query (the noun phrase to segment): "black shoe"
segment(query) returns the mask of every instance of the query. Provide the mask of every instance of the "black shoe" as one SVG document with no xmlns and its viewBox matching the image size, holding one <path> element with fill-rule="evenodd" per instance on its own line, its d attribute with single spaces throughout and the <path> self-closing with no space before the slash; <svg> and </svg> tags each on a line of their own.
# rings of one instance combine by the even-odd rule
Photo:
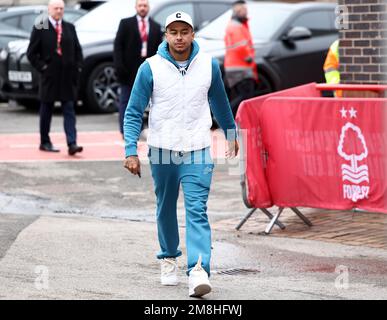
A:
<svg viewBox="0 0 387 320">
<path fill-rule="evenodd" d="M 82 152 L 83 151 L 83 147 L 79 146 L 75 144 L 73 144 L 69 146 L 68 150 L 68 154 L 70 155 L 74 155 L 79 152 Z"/>
<path fill-rule="evenodd" d="M 40 144 L 39 150 L 49 152 L 60 152 L 60 150 L 55 148 L 51 143 L 43 143 L 45 144 Z"/>
</svg>

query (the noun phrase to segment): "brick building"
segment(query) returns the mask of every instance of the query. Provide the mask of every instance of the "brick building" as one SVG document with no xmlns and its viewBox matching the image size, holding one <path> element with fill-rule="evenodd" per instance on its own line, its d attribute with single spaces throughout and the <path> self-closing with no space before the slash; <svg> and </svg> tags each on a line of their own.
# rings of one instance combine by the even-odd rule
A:
<svg viewBox="0 0 387 320">
<path fill-rule="evenodd" d="M 342 83 L 377 84 L 387 84 L 387 79 L 386 75 L 387 69 L 387 11 L 386 0 L 339 0 L 340 12 L 345 19 L 340 21 L 341 25 L 340 32 L 340 61 L 341 79 Z"/>
</svg>

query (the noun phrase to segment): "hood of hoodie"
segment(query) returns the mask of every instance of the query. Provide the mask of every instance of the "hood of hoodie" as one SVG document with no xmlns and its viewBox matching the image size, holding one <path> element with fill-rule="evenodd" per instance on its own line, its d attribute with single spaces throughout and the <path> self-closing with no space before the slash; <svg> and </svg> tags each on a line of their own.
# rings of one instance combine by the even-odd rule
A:
<svg viewBox="0 0 387 320">
<path fill-rule="evenodd" d="M 178 68 L 180 68 L 179 67 L 176 61 L 171 55 L 168 48 L 168 44 L 165 40 L 159 45 L 157 53 L 159 55 L 173 64 Z M 188 60 L 187 68 L 195 57 L 196 57 L 200 49 L 198 43 L 194 40 L 192 43 L 192 48 L 190 56 Z"/>
</svg>

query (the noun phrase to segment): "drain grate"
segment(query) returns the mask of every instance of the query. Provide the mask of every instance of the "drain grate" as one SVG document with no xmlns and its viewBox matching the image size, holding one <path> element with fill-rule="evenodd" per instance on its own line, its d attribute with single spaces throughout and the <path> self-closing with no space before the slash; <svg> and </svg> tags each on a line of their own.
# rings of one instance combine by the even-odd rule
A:
<svg viewBox="0 0 387 320">
<path fill-rule="evenodd" d="M 248 274 L 253 274 L 258 273 L 261 271 L 257 269 L 233 268 L 230 268 L 230 269 L 212 271 L 212 273 L 216 274 L 225 275 L 231 275 Z"/>
<path fill-rule="evenodd" d="M 53 211 L 54 213 L 59 214 L 82 214 L 85 212 L 79 209 L 57 209 Z"/>
</svg>

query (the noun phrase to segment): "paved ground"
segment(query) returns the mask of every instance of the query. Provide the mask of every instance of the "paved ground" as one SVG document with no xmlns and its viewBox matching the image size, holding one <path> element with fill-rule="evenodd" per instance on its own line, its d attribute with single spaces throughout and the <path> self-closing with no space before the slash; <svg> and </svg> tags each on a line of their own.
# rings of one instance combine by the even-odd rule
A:
<svg viewBox="0 0 387 320">
<path fill-rule="evenodd" d="M 184 255 L 180 262 L 181 270 L 179 274 L 182 283 L 176 288 L 159 286 L 159 266 L 153 255 L 157 249 L 155 224 L 73 216 L 42 216 L 33 222 L 19 234 L 17 239 L 0 262 L 0 298 L 15 299 L 187 299 Z M 387 299 L 386 265 L 387 251 L 320 243 L 316 241 L 274 238 L 215 231 L 213 243 L 213 269 L 212 282 L 215 290 L 207 299 Z M 256 272 L 249 272 L 229 275 L 221 273 L 234 268 L 240 268 Z M 13 216 L 2 215 L 1 220 L 14 219 Z M 181 229 L 181 235 L 184 240 L 184 229 Z M 339 272 L 349 272 L 346 275 Z M 184 243 L 182 249 L 185 254 Z"/>
<path fill-rule="evenodd" d="M 35 133 L 9 134 L 0 134 L 0 163 L 22 162 L 79 161 L 103 161 L 122 160 L 124 155 L 124 142 L 119 132 L 115 131 L 88 131 L 78 133 L 78 143 L 84 147 L 84 152 L 80 153 L 75 156 L 69 156 L 67 153 L 67 146 L 65 137 L 63 133 L 51 133 L 51 139 L 54 145 L 62 151 L 59 153 L 49 153 L 40 151 L 38 148 L 40 142 L 39 134 Z M 222 133 L 218 130 L 213 132 L 213 158 L 224 158 L 225 140 Z M 138 143 L 138 151 L 141 159 L 146 160 L 148 149 L 145 140 L 145 130 L 144 133 L 144 139 Z"/>
<path fill-rule="evenodd" d="M 154 218 L 154 199 L 148 165 L 144 164 L 144 175 L 142 180 L 128 175 L 122 170 L 120 162 L 111 161 L 107 162 L 12 163 L 0 164 L 1 193 L 0 198 L 1 225 L 0 248 L 0 285 L 2 298 L 107 299 L 188 299 L 185 275 L 185 254 L 180 260 L 182 283 L 176 288 L 163 288 L 158 285 L 159 267 L 154 255 L 158 251 Z M 354 246 L 288 237 L 266 236 L 245 232 L 251 227 L 253 220 L 249 221 L 239 232 L 225 226 L 227 221 L 240 219 L 245 212 L 239 193 L 238 176 L 230 176 L 226 165 L 218 165 L 215 171 L 213 189 L 209 203 L 209 214 L 213 227 L 213 277 L 214 292 L 208 299 L 387 299 L 387 250 L 367 247 L 363 245 Z M 185 253 L 184 239 L 185 225 L 182 198 L 178 204 L 182 249 Z M 293 226 L 286 221 L 289 232 Z"/>
<path fill-rule="evenodd" d="M 379 248 L 387 250 L 387 215 L 378 213 L 360 212 L 326 211 L 318 209 L 300 208 L 302 212 L 313 224 L 312 229 L 303 223 L 290 209 L 286 209 L 279 219 L 286 225 L 286 229 L 282 230 L 277 227 L 273 228 L 270 236 L 302 239 L 317 240 L 326 242 L 343 244 L 355 246 L 363 246 L 375 248 Z M 263 235 L 268 222 L 267 217 L 257 210 L 241 229 L 241 232 L 250 234 Z M 213 228 L 232 231 L 240 222 L 241 218 L 233 218 L 220 221 L 215 224 Z M 272 209 L 273 213 L 277 210 Z"/>
<path fill-rule="evenodd" d="M 143 161 L 143 179 L 129 175 L 122 167 L 122 161 L 96 161 L 96 157 L 78 161 L 66 161 L 66 155 L 43 161 L 28 161 L 32 154 L 25 155 L 14 162 L 0 161 L 0 299 L 188 299 L 185 273 L 185 228 L 183 200 L 179 199 L 178 210 L 183 257 L 179 260 L 181 284 L 175 289 L 158 286 L 159 266 L 154 254 L 158 251 L 154 213 L 155 203 L 148 163 Z M 376 247 L 370 239 L 384 243 L 385 215 L 331 212 L 320 210 L 304 210 L 315 226 L 309 229 L 287 212 L 281 218 L 287 227 L 283 232 L 275 228 L 271 236 L 261 235 L 267 220 L 261 215 L 254 215 L 239 232 L 233 228 L 247 211 L 241 199 L 237 164 L 224 164 L 220 156 L 217 161 L 209 203 L 209 215 L 213 228 L 213 240 L 212 281 L 214 290 L 208 299 L 387 299 L 387 251 L 385 247 Z M 1 127 L 0 144 L 10 146 L 9 134 L 21 134 L 26 137 L 25 145 L 32 144 L 27 138 L 35 133 L 36 115 L 0 105 L 0 117 L 6 120 Z M 117 120 L 115 115 L 92 116 L 82 115 L 78 117 L 80 137 L 85 140 L 96 132 L 104 131 L 111 141 L 117 141 L 117 135 L 113 131 Z M 62 134 L 60 114 L 55 114 L 53 129 L 59 139 Z M 350 246 L 343 241 L 352 229 L 364 233 L 355 237 Z M 373 230 L 367 238 L 367 229 Z"/>
<path fill-rule="evenodd" d="M 2 123 L 0 127 L 0 133 L 4 134 L 21 133 L 35 133 L 39 131 L 38 110 L 27 110 L 23 107 L 19 106 L 9 106 L 5 103 L 0 103 L 0 112 Z M 118 127 L 118 114 L 116 113 L 104 115 L 80 113 L 78 111 L 77 116 L 77 120 L 78 128 L 82 131 L 115 131 Z M 63 133 L 63 119 L 60 109 L 56 109 L 54 113 L 53 120 L 51 126 L 51 131 L 56 132 Z"/>
</svg>

